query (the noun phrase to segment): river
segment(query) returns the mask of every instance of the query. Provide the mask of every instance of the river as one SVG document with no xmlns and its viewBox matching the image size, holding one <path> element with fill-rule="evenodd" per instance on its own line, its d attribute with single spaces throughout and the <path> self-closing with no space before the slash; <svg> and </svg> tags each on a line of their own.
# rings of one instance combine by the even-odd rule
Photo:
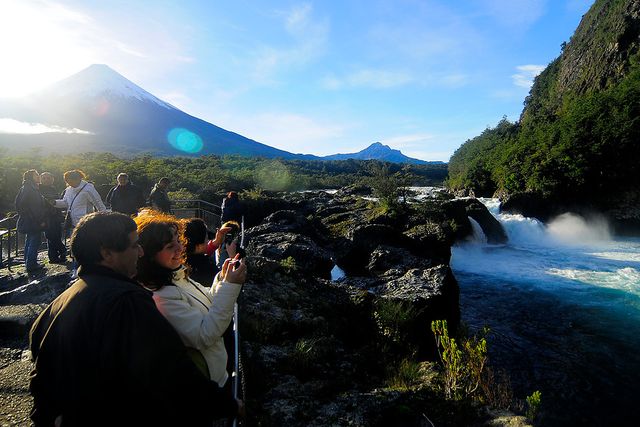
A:
<svg viewBox="0 0 640 427">
<path fill-rule="evenodd" d="M 495 368 L 504 369 L 509 373 L 516 396 L 523 398 L 536 390 L 542 391 L 540 426 L 607 426 L 640 425 L 640 408 L 636 407 L 640 389 L 640 239 L 611 237 L 604 221 L 594 218 L 587 220 L 567 214 L 545 226 L 536 220 L 516 215 L 498 214 L 499 204 L 496 199 L 483 199 L 484 203 L 507 231 L 509 243 L 505 245 L 487 245 L 479 232 L 473 240 L 453 247 L 451 265 L 459 282 L 462 319 L 472 330 L 487 325 L 492 329 L 488 339 L 491 363 Z"/>
</svg>

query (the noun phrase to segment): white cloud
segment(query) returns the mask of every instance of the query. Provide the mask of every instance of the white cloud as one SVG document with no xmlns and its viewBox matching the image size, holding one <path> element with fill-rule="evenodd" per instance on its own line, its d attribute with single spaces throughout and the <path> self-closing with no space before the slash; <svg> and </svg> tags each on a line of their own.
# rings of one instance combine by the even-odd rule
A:
<svg viewBox="0 0 640 427">
<path fill-rule="evenodd" d="M 334 90 L 340 89 L 345 87 L 358 88 L 365 87 L 363 88 L 385 89 L 407 85 L 414 81 L 410 74 L 402 71 L 396 71 L 377 69 L 362 69 L 353 72 L 341 78 L 337 77 L 332 74 L 325 76 L 322 80 L 322 86 L 327 89 Z"/>
<path fill-rule="evenodd" d="M 514 84 L 517 86 L 522 87 L 528 89 L 533 85 L 533 81 L 535 77 L 541 73 L 547 66 L 541 65 L 522 65 L 515 68 L 519 71 L 511 76 Z"/>
<path fill-rule="evenodd" d="M 258 82 L 265 83 L 271 83 L 276 79 L 275 75 L 283 69 L 305 65 L 322 56 L 326 49 L 330 27 L 328 20 L 316 20 L 313 15 L 313 7 L 309 2 L 293 6 L 288 12 L 279 12 L 278 16 L 282 17 L 285 31 L 290 36 L 289 45 L 285 47 L 278 47 L 271 45 L 265 45 L 259 48 L 253 59 L 253 79 Z"/>
<path fill-rule="evenodd" d="M 423 133 L 418 133 L 414 134 L 408 134 L 395 136 L 381 140 L 382 143 L 391 147 L 391 148 L 400 150 L 403 154 L 414 158 L 431 161 L 436 160 L 442 160 L 446 161 L 450 157 L 451 153 L 442 151 L 440 147 L 436 147 L 437 137 L 435 134 Z"/>
<path fill-rule="evenodd" d="M 401 149 L 409 147 L 414 147 L 419 144 L 422 144 L 434 139 L 435 136 L 431 134 L 411 134 L 407 135 L 401 135 L 383 139 L 381 142 L 392 147 L 392 148 Z"/>
<path fill-rule="evenodd" d="M 401 86 L 408 84 L 413 80 L 409 74 L 401 71 L 394 71 L 370 69 L 364 69 L 349 75 L 346 79 L 349 85 L 358 87 L 362 86 L 367 87 L 371 87 L 380 89 Z"/>
<path fill-rule="evenodd" d="M 314 118 L 294 113 L 282 112 L 271 112 L 250 116 L 245 116 L 241 118 L 237 116 L 218 116 L 215 121 L 219 126 L 273 147 L 295 153 L 314 154 L 319 155 L 334 154 L 333 142 L 343 136 L 347 127 L 331 121 L 320 121 Z"/>
<path fill-rule="evenodd" d="M 6 118 L 0 118 L 0 133 L 9 134 L 32 134 L 55 133 L 80 134 L 93 134 L 90 132 L 75 128 L 70 129 L 55 125 L 51 126 L 39 123 L 28 123 Z"/>
<path fill-rule="evenodd" d="M 505 27 L 515 30 L 525 30 L 530 27 L 544 15 L 546 7 L 547 0 L 477 0 L 484 12 L 489 15 L 499 24 Z"/>
<path fill-rule="evenodd" d="M 439 79 L 441 84 L 447 87 L 452 88 L 456 88 L 464 86 L 469 83 L 469 76 L 465 74 L 456 73 L 458 74 L 449 74 L 444 76 Z"/>
</svg>

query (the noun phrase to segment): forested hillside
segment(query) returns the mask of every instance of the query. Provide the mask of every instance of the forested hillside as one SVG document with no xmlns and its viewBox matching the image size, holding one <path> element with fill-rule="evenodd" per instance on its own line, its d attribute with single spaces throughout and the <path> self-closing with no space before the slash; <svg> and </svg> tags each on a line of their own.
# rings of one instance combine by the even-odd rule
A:
<svg viewBox="0 0 640 427">
<path fill-rule="evenodd" d="M 577 204 L 584 203 L 600 208 L 614 208 L 634 203 L 639 198 L 640 170 L 638 163 L 640 152 L 640 2 L 636 0 L 597 0 L 582 20 L 571 40 L 563 46 L 562 54 L 536 78 L 518 123 L 511 123 L 504 119 L 494 128 L 488 128 L 480 135 L 468 141 L 455 152 L 449 163 L 449 185 L 455 189 L 473 189 L 477 195 L 491 195 L 498 191 L 505 196 L 520 192 L 533 192 L 548 200 Z"/>
<path fill-rule="evenodd" d="M 105 153 L 92 153 L 73 155 L 45 155 L 36 151 L 26 154 L 10 156 L 0 151 L 0 214 L 13 210 L 13 201 L 21 184 L 23 171 L 33 169 L 52 172 L 60 192 L 64 187 L 62 175 L 66 170 L 82 169 L 102 192 L 115 183 L 115 177 L 120 172 L 127 172 L 132 182 L 139 186 L 147 193 L 159 178 L 166 176 L 172 180 L 171 189 L 179 192 L 183 198 L 195 197 L 218 203 L 218 195 L 227 191 L 255 189 L 285 191 L 313 189 L 339 188 L 358 182 L 374 174 L 381 162 L 360 160 L 328 161 L 287 160 L 235 156 L 172 157 L 168 158 L 148 156 L 126 159 Z M 387 172 L 391 175 L 402 178 L 402 182 L 411 185 L 442 185 L 447 173 L 447 164 L 405 165 L 385 163 Z"/>
</svg>

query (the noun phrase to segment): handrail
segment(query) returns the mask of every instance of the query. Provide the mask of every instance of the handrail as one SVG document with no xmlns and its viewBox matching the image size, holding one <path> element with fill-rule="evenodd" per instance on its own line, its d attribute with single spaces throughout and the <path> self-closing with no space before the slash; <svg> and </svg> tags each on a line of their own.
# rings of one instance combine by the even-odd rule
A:
<svg viewBox="0 0 640 427">
<path fill-rule="evenodd" d="M 179 212 L 188 213 L 193 211 L 195 217 L 203 219 L 209 228 L 215 229 L 221 225 L 221 207 L 212 203 L 198 199 L 176 199 L 171 202 L 175 205 L 182 204 L 187 204 L 187 207 L 175 207 L 171 209 L 177 217 Z"/>
<path fill-rule="evenodd" d="M 16 229 L 17 214 L 0 219 L 0 268 L 5 267 L 5 259 L 6 265 L 10 267 L 15 262 L 12 258 L 17 258 L 24 249 L 24 239 L 20 239 L 20 234 Z M 172 203 L 179 206 L 172 209 L 173 213 L 177 216 L 181 213 L 190 217 L 195 217 L 203 219 L 209 228 L 214 229 L 220 226 L 221 211 L 221 207 L 212 203 L 198 199 L 174 199 Z M 4 244 L 5 240 L 7 243 L 6 251 Z M 16 255 L 11 255 L 12 249 Z"/>
<path fill-rule="evenodd" d="M 15 240 L 15 257 L 18 257 L 19 245 L 19 235 L 16 228 L 18 215 L 14 213 L 14 215 L 6 217 L 0 220 L 0 267 L 4 267 L 4 242 L 6 239 L 7 245 L 7 265 L 11 267 L 12 259 L 11 253 L 12 247 L 12 240 Z"/>
</svg>

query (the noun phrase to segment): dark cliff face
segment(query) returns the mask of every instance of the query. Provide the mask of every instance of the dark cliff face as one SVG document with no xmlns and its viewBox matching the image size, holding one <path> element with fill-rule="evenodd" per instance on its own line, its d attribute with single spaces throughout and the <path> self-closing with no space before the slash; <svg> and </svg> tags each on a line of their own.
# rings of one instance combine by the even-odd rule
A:
<svg viewBox="0 0 640 427">
<path fill-rule="evenodd" d="M 597 0 L 583 19 L 569 42 L 563 46 L 563 51 L 535 80 L 518 123 L 510 123 L 505 120 L 464 144 L 452 157 L 449 163 L 449 185 L 454 189 L 473 189 L 476 194 L 500 194 L 502 199 L 510 199 L 504 206 L 520 212 L 546 218 L 560 211 L 594 211 L 606 214 L 616 225 L 616 231 L 631 232 L 640 227 L 640 216 L 634 207 L 640 200 L 640 145 L 636 143 L 640 137 L 640 0 Z M 511 197 L 525 193 L 524 197 Z"/>
<path fill-rule="evenodd" d="M 521 121 L 534 120 L 542 118 L 539 109 L 541 105 L 547 106 L 546 114 L 555 115 L 560 113 L 563 97 L 570 95 L 580 96 L 593 91 L 601 91 L 619 83 L 629 71 L 632 64 L 638 60 L 640 45 L 640 2 L 636 0 L 598 0 L 584 16 L 570 41 L 564 46 L 562 54 L 547 67 L 536 79 L 529 95 L 525 101 L 525 108 L 521 116 Z"/>
</svg>

